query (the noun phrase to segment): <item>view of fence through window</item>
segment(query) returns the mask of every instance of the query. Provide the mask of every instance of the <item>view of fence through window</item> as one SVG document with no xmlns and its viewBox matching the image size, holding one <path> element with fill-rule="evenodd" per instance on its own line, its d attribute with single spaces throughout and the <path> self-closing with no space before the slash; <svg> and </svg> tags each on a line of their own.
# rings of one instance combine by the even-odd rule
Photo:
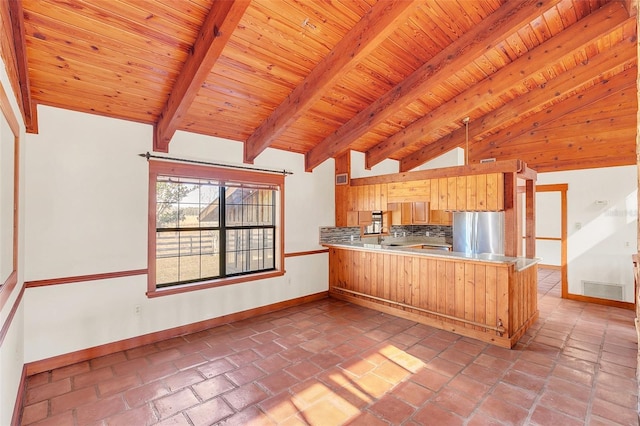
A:
<svg viewBox="0 0 640 426">
<path fill-rule="evenodd" d="M 252 185 L 213 181 L 204 179 L 193 179 L 159 176 L 156 183 L 156 286 L 160 287 L 275 269 L 275 191 L 271 188 L 262 188 L 258 185 Z"/>
</svg>

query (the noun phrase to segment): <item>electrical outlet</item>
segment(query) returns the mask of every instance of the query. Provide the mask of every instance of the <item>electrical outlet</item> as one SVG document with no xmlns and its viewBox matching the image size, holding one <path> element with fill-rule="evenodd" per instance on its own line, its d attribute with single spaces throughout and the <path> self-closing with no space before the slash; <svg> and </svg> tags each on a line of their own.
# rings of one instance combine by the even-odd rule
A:
<svg viewBox="0 0 640 426">
<path fill-rule="evenodd" d="M 430 232 L 428 231 L 426 231 L 425 234 L 428 238 L 430 236 Z"/>
<path fill-rule="evenodd" d="M 134 308 L 134 312 L 136 316 L 142 315 L 141 314 L 141 306 L 139 305 L 135 305 Z"/>
</svg>

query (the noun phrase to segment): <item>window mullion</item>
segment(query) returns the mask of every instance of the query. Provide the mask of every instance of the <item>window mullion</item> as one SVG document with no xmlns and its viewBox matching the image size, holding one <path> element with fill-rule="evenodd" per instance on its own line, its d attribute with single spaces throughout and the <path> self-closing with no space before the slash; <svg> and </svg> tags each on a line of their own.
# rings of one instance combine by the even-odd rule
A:
<svg viewBox="0 0 640 426">
<path fill-rule="evenodd" d="M 220 276 L 225 277 L 226 275 L 226 251 L 227 243 L 226 204 L 226 186 L 220 184 L 219 197 L 219 202 L 220 208 L 219 207 L 220 240 L 220 245 L 219 250 L 220 254 L 219 259 L 219 266 Z"/>
</svg>

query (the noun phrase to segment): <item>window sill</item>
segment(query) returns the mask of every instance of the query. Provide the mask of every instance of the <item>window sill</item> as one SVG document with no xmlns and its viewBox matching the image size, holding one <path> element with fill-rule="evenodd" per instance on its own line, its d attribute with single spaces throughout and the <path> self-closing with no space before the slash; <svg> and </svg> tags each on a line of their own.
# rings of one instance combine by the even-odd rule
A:
<svg viewBox="0 0 640 426">
<path fill-rule="evenodd" d="M 270 272 L 259 273 L 234 277 L 218 279 L 199 283 L 178 285 L 149 291 L 146 294 L 148 298 L 152 298 L 177 294 L 206 289 L 253 281 L 267 279 L 284 275 L 286 271 L 268 271 Z"/>
</svg>

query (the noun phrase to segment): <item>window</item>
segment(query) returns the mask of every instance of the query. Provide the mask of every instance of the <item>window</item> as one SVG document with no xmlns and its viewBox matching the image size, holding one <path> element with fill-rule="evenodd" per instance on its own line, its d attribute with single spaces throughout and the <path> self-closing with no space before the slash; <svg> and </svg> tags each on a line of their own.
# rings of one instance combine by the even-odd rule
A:
<svg viewBox="0 0 640 426">
<path fill-rule="evenodd" d="M 18 267 L 18 220 L 19 180 L 20 128 L 17 119 L 9 105 L 9 101 L 0 84 L 0 213 L 0 310 L 2 309 L 17 285 Z"/>
<path fill-rule="evenodd" d="M 281 205 L 283 197 L 284 176 L 258 172 L 150 161 L 149 288 L 150 295 L 167 292 L 171 293 L 281 275 L 283 222 Z"/>
</svg>

